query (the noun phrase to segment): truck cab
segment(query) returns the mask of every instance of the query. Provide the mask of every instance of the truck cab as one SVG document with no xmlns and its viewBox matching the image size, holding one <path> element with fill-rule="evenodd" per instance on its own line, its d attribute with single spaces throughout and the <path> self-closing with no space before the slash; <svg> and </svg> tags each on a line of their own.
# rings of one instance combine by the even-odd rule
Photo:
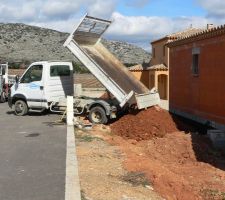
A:
<svg viewBox="0 0 225 200">
<path fill-rule="evenodd" d="M 10 107 L 14 109 L 16 115 L 26 115 L 30 111 L 41 112 L 49 108 L 53 102 L 58 102 L 62 99 L 64 99 L 69 95 L 73 96 L 74 91 L 73 84 L 73 67 L 71 62 L 53 61 L 43 61 L 37 62 L 31 64 L 20 78 L 17 78 L 16 83 L 12 86 L 8 101 Z"/>
</svg>

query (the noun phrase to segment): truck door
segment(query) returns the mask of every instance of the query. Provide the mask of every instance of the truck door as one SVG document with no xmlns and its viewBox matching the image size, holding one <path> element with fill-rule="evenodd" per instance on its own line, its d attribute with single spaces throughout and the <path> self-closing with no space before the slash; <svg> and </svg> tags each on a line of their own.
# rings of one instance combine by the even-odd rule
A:
<svg viewBox="0 0 225 200">
<path fill-rule="evenodd" d="M 18 89 L 23 93 L 26 98 L 27 102 L 29 108 L 39 108 L 41 109 L 43 105 L 42 105 L 46 100 L 44 99 L 44 95 L 43 76 L 43 66 L 41 65 L 34 65 L 29 68 L 20 80 L 19 87 Z"/>
</svg>

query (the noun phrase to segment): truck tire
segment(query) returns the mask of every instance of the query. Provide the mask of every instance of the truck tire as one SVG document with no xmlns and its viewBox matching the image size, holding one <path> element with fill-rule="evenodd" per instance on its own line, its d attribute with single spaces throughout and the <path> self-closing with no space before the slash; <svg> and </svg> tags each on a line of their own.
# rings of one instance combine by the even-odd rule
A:
<svg viewBox="0 0 225 200">
<path fill-rule="evenodd" d="M 91 109 L 89 113 L 89 119 L 92 123 L 97 124 L 106 124 L 108 122 L 108 118 L 107 118 L 105 110 L 101 107 L 99 106 L 98 106 L 91 108 Z"/>
<path fill-rule="evenodd" d="M 15 103 L 15 112 L 14 110 L 15 114 L 15 115 L 19 116 L 23 116 L 27 114 L 28 112 L 28 107 L 25 101 L 21 100 L 17 100 Z"/>
<path fill-rule="evenodd" d="M 6 101 L 6 96 L 5 92 L 2 92 L 1 94 L 0 101 L 1 103 L 5 103 Z"/>
</svg>

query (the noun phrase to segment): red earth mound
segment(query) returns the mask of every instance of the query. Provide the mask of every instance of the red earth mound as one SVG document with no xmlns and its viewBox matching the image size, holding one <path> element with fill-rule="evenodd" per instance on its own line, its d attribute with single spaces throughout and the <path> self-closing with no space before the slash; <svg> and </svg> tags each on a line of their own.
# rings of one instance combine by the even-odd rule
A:
<svg viewBox="0 0 225 200">
<path fill-rule="evenodd" d="M 117 135 L 121 136 L 124 138 L 138 140 L 136 141 L 146 140 L 150 139 L 154 137 L 163 137 L 165 134 L 177 131 L 178 130 L 174 121 L 172 117 L 168 112 L 157 107 L 153 107 L 146 110 L 138 111 L 134 111 L 122 117 L 111 125 L 112 132 Z"/>
<path fill-rule="evenodd" d="M 143 172 L 153 185 L 156 191 L 166 199 L 171 200 L 223 200 L 225 196 L 225 174 L 224 170 L 225 168 L 224 157 L 220 152 L 213 149 L 207 137 L 193 133 L 186 134 L 182 132 L 174 132 L 170 134 L 167 134 L 162 138 L 155 137 L 150 140 L 144 140 L 134 144 L 132 140 L 121 139 L 121 137 L 115 138 L 115 137 L 111 140 L 112 144 L 120 145 L 121 150 L 127 155 L 124 164 L 125 169 L 132 172 Z"/>
</svg>

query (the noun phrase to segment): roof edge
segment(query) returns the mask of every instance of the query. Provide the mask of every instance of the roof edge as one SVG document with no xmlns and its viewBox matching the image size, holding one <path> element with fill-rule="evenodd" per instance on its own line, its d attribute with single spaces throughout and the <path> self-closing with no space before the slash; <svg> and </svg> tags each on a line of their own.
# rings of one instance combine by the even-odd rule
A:
<svg viewBox="0 0 225 200">
<path fill-rule="evenodd" d="M 181 45 L 195 41 L 197 41 L 210 38 L 213 37 L 225 34 L 225 23 L 224 25 L 218 26 L 210 29 L 206 29 L 198 33 L 196 33 L 192 35 L 185 37 L 179 38 L 176 40 L 169 41 L 167 44 L 168 47 L 173 47 Z"/>
<path fill-rule="evenodd" d="M 162 42 L 160 41 L 171 39 L 167 36 L 164 37 L 153 41 L 152 40 L 151 44 L 154 44 L 158 42 Z"/>
</svg>

